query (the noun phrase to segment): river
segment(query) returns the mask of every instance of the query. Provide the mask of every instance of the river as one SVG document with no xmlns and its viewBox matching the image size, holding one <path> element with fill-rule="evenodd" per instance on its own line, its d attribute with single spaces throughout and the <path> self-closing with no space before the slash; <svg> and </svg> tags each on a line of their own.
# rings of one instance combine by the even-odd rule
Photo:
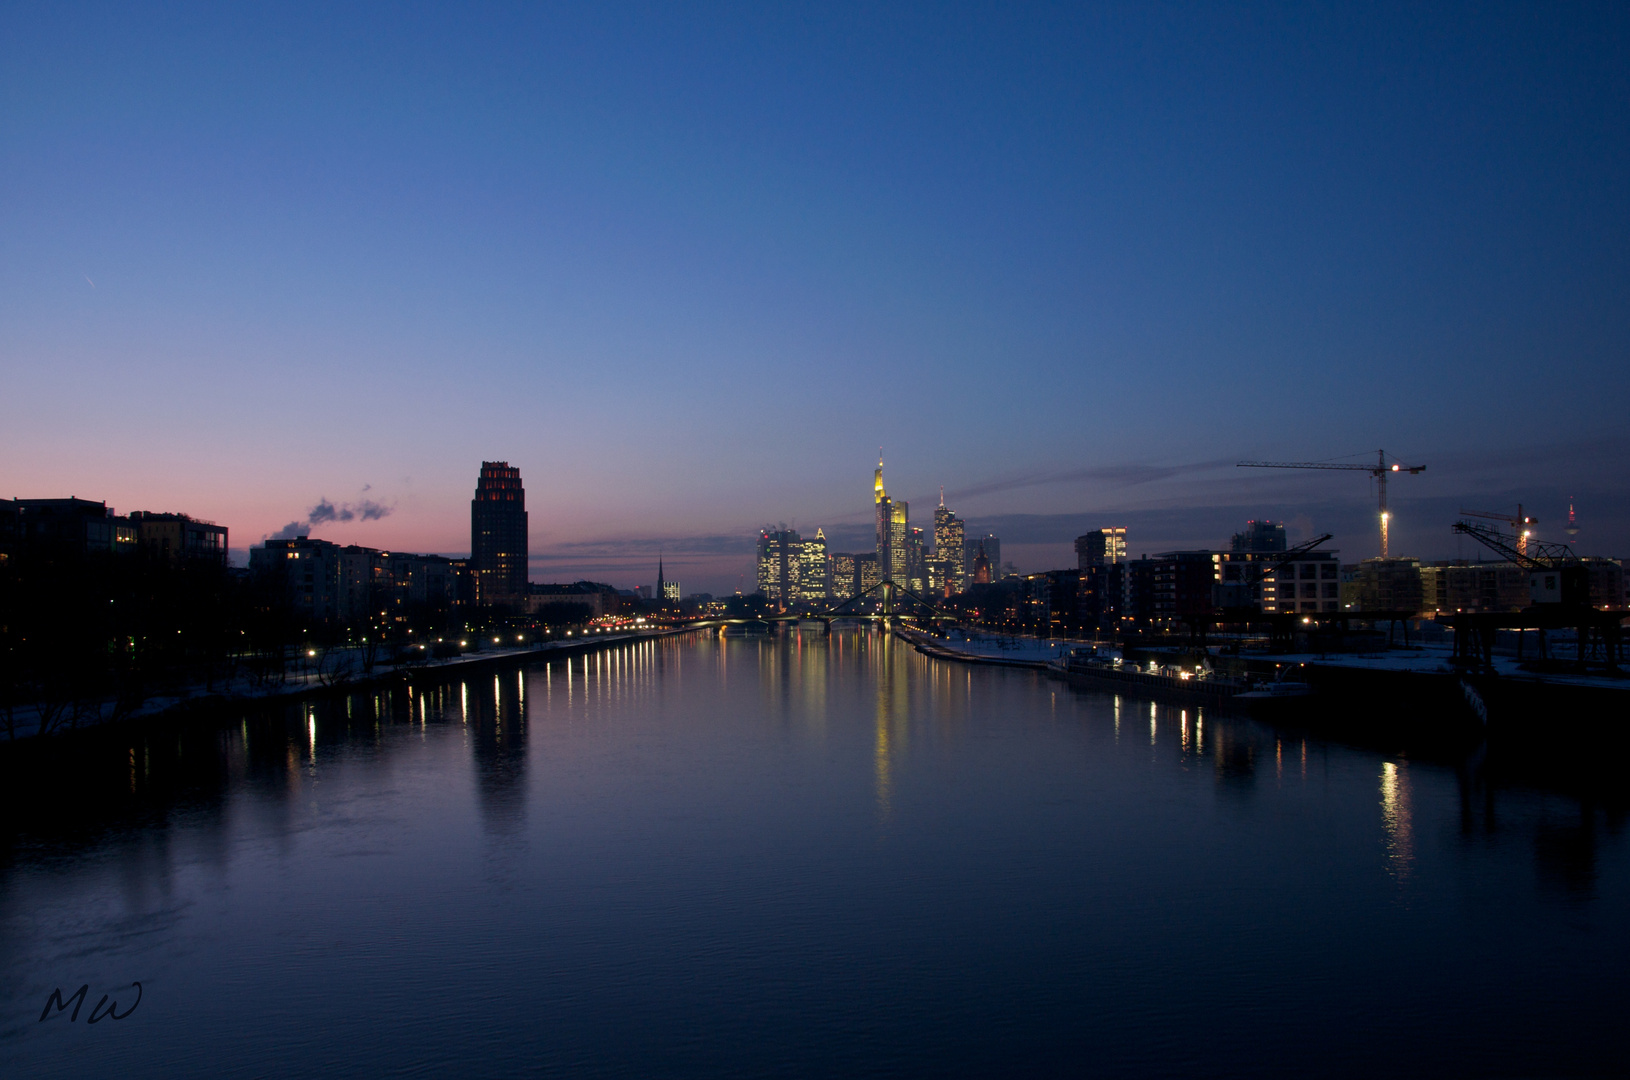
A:
<svg viewBox="0 0 1630 1080">
<path fill-rule="evenodd" d="M 217 726 L 95 744 L 72 773 L 15 774 L 0 882 L 0 1072 L 7 1076 L 776 1076 L 1017 1075 L 1184 1076 L 1567 1075 L 1625 1068 L 1621 1023 L 1630 1002 L 1630 861 L 1621 800 L 1490 779 L 1478 756 L 1430 761 L 1210 713 L 1072 689 L 1037 673 L 940 663 L 873 631 L 792 632 L 762 638 L 670 637 L 440 685 L 339 697 Z M 48 1001 L 89 986 L 78 1020 Z M 104 994 L 126 1018 L 86 1022 Z"/>
</svg>

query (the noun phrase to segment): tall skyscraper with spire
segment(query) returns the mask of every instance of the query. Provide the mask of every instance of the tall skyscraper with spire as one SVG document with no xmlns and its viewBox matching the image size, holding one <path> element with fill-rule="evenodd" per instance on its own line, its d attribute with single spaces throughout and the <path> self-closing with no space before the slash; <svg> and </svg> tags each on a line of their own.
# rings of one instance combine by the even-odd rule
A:
<svg viewBox="0 0 1630 1080">
<path fill-rule="evenodd" d="M 945 595 L 953 595 L 964 591 L 966 583 L 965 523 L 945 506 L 943 486 L 940 490 L 940 502 L 934 513 L 934 561 L 938 564 L 939 572 L 936 576 L 936 584 L 942 585 Z"/>
<path fill-rule="evenodd" d="M 475 584 L 477 602 L 486 605 L 518 605 L 524 603 L 528 587 L 528 517 L 520 472 L 503 461 L 489 462 L 483 461 L 472 507 L 471 568 Z"/>
<path fill-rule="evenodd" d="M 876 514 L 876 549 L 880 580 L 891 580 L 905 585 L 908 575 L 908 503 L 891 500 L 887 494 L 883 479 L 883 462 L 880 448 L 880 458 L 874 477 L 874 495 Z"/>
</svg>

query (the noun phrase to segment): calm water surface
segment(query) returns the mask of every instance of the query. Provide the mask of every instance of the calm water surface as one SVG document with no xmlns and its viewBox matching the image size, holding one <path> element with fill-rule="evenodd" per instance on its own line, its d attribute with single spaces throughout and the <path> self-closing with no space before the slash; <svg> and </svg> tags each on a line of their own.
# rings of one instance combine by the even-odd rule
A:
<svg viewBox="0 0 1630 1080">
<path fill-rule="evenodd" d="M 356 696 L 211 731 L 122 748 L 78 784 L 57 786 L 60 824 L 16 821 L 0 875 L 0 1071 L 7 1076 L 523 1075 L 1572 1075 L 1621 1073 L 1630 982 L 1630 865 L 1619 811 L 1548 791 L 1492 785 L 1473 761 L 1449 766 L 1330 744 L 1242 720 L 1073 689 L 1031 673 L 946 666 L 872 633 L 792 634 L 762 639 L 672 638 L 418 691 Z M 92 987 L 80 1019 L 38 1017 L 51 991 Z M 144 997 L 125 1021 L 84 1022 L 104 992 L 126 1004 L 137 979 Z"/>
</svg>

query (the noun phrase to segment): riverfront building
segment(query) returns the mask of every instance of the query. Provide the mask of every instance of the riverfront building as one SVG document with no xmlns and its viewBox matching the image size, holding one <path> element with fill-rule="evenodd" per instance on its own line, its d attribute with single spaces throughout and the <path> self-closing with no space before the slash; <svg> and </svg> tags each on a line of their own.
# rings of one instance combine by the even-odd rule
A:
<svg viewBox="0 0 1630 1080">
<path fill-rule="evenodd" d="M 471 506 L 471 565 L 474 571 L 476 600 L 483 605 L 522 606 L 527 595 L 528 569 L 528 515 L 525 508 L 525 494 L 519 470 L 503 462 L 484 462 Z"/>
<path fill-rule="evenodd" d="M 1301 553 L 1263 576 L 1261 592 L 1264 613 L 1335 613 L 1341 607 L 1341 590 L 1339 552 L 1319 550 Z"/>
</svg>

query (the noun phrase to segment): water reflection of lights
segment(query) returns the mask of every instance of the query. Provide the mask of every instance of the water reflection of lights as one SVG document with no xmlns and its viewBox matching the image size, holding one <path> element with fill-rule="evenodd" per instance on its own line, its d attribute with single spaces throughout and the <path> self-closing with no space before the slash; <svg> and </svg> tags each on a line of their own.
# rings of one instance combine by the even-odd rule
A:
<svg viewBox="0 0 1630 1080">
<path fill-rule="evenodd" d="M 1413 841 L 1411 791 L 1406 767 L 1399 763 L 1383 762 L 1380 776 L 1380 793 L 1389 869 L 1400 882 L 1407 876 L 1413 857 Z"/>
</svg>

